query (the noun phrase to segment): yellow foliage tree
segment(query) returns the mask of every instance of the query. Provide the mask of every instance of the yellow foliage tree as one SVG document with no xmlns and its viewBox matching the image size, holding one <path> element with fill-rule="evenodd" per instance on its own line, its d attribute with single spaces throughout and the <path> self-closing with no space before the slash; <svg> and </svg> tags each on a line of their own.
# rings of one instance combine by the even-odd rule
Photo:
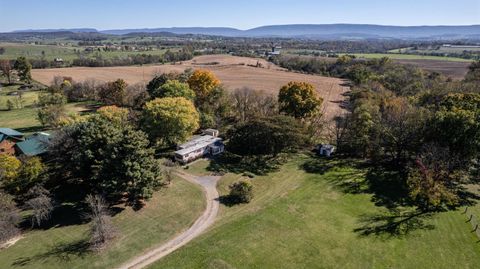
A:
<svg viewBox="0 0 480 269">
<path fill-rule="evenodd" d="M 16 157 L 4 154 L 0 154 L 0 186 L 3 185 L 7 184 L 14 180 L 15 180 L 18 175 L 20 167 L 21 167 L 21 163 Z"/>
<path fill-rule="evenodd" d="M 105 106 L 98 109 L 97 112 L 103 117 L 113 122 L 118 123 L 126 122 L 128 118 L 129 110 L 126 108 L 121 108 L 114 105 L 110 106 Z"/>
<path fill-rule="evenodd" d="M 190 135 L 199 128 L 199 114 L 191 101 L 183 97 L 168 97 L 164 98 L 158 98 L 146 103 L 143 114 L 144 127 L 151 138 L 156 140 L 164 145 L 173 145 L 173 144 L 185 141 Z"/>
<path fill-rule="evenodd" d="M 200 69 L 195 71 L 190 77 L 187 82 L 192 90 L 195 92 L 198 102 L 201 102 L 206 99 L 210 94 L 216 87 L 220 86 L 220 81 L 211 71 L 205 70 Z"/>
<path fill-rule="evenodd" d="M 296 118 L 305 118 L 313 116 L 318 112 L 323 100 L 322 98 L 318 96 L 313 85 L 305 82 L 298 82 L 292 81 L 286 85 L 281 88 L 278 97 L 280 111 L 287 115 L 292 116 Z"/>
</svg>

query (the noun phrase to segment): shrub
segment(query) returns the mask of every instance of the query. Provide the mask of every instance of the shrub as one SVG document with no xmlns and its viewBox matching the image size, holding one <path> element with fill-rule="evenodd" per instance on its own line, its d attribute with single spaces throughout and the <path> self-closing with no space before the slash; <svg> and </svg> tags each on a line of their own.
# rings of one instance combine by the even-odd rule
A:
<svg viewBox="0 0 480 269">
<path fill-rule="evenodd" d="M 247 181 L 239 181 L 229 186 L 230 188 L 230 198 L 236 202 L 241 203 L 249 203 L 253 197 L 253 185 Z"/>
</svg>

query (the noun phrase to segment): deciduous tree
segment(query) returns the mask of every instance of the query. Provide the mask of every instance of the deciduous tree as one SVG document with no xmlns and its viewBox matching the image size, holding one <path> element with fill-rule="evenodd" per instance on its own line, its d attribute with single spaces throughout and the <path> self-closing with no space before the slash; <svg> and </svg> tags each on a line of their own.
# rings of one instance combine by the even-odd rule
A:
<svg viewBox="0 0 480 269">
<path fill-rule="evenodd" d="M 112 222 L 106 201 L 102 196 L 98 195 L 88 195 L 86 199 L 87 204 L 90 212 L 88 212 L 87 216 L 90 221 L 90 235 L 89 246 L 91 250 L 95 251 L 99 251 L 103 249 L 115 238 L 117 231 Z"/>
<path fill-rule="evenodd" d="M 14 69 L 17 70 L 19 76 L 21 80 L 27 83 L 30 83 L 32 79 L 31 74 L 32 65 L 29 62 L 25 57 L 21 56 L 22 57 L 18 57 L 14 65 Z"/>
<path fill-rule="evenodd" d="M 109 82 L 101 86 L 99 90 L 98 95 L 100 99 L 100 101 L 107 105 L 114 105 L 121 106 L 124 104 L 126 92 L 127 84 L 123 79 L 118 79 L 118 80 L 111 82 Z"/>
<path fill-rule="evenodd" d="M 184 141 L 195 131 L 199 128 L 199 115 L 193 103 L 190 101 L 182 97 L 168 97 L 166 98 L 158 98 L 146 103 L 143 115 L 143 120 L 145 129 L 152 139 L 156 140 L 162 144 L 169 146 Z"/>
<path fill-rule="evenodd" d="M 193 72 L 193 73 L 188 80 L 188 83 L 191 89 L 195 92 L 196 96 L 196 104 L 199 106 L 208 99 L 209 95 L 212 93 L 214 89 L 220 86 L 220 82 L 218 79 L 211 71 L 199 69 Z"/>
<path fill-rule="evenodd" d="M 13 69 L 9 60 L 0 60 L 0 70 L 2 73 L 7 79 L 9 84 L 13 83 L 12 82 L 12 75 Z"/>
<path fill-rule="evenodd" d="M 313 85 L 305 82 L 290 82 L 281 88 L 278 97 L 279 107 L 280 111 L 287 115 L 292 116 L 296 118 L 305 118 L 310 117 L 318 113 L 323 100 L 322 98 L 318 96 Z"/>
</svg>

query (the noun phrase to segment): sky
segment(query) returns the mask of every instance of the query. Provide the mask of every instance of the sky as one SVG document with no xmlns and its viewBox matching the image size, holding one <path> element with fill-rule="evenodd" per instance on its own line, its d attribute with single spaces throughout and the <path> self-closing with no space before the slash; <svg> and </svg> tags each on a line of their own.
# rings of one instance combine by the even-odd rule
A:
<svg viewBox="0 0 480 269">
<path fill-rule="evenodd" d="M 113 29 L 139 28 L 211 26 L 247 29 L 265 25 L 286 24 L 316 24 L 349 23 L 392 25 L 463 25 L 480 24 L 480 0 L 402 0 L 398 1 L 382 0 L 245 0 L 237 1 L 222 0 L 110 0 L 0 0 L 0 32 L 29 29 L 88 28 L 95 28 L 100 30 Z"/>
</svg>

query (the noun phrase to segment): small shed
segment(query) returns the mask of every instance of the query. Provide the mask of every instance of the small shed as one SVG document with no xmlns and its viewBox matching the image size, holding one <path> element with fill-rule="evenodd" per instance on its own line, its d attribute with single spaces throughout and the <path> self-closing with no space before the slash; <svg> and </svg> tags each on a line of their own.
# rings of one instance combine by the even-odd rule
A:
<svg viewBox="0 0 480 269">
<path fill-rule="evenodd" d="M 322 144 L 318 146 L 318 153 L 320 156 L 324 156 L 329 157 L 334 153 L 335 149 L 336 148 L 332 145 L 328 144 Z"/>
</svg>

